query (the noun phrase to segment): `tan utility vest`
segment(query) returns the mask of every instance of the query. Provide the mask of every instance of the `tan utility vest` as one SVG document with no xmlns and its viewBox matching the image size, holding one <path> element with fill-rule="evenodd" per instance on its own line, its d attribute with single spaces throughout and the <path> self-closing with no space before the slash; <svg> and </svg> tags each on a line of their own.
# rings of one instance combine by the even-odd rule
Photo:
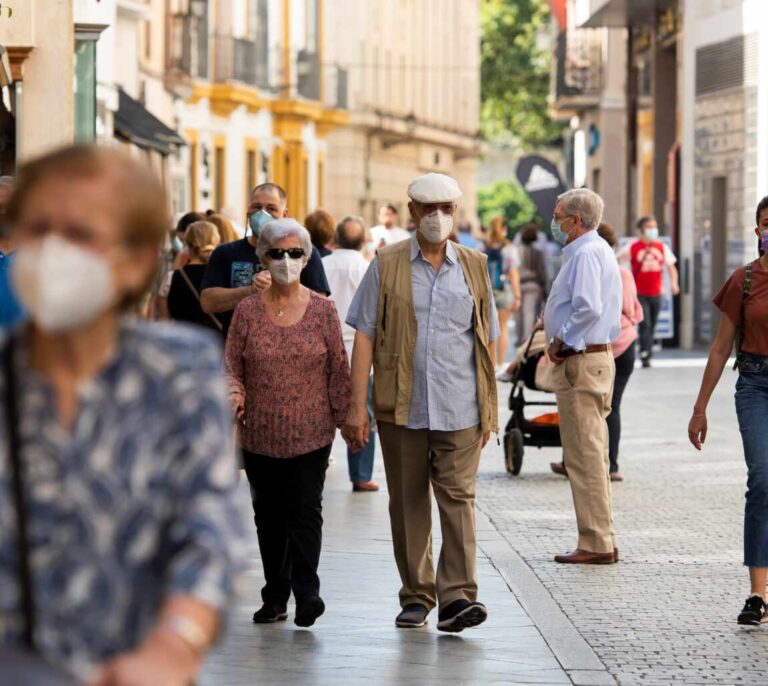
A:
<svg viewBox="0 0 768 686">
<path fill-rule="evenodd" d="M 374 361 L 373 403 L 376 419 L 407 427 L 411 402 L 413 373 L 413 360 L 417 337 L 417 320 L 413 302 L 411 258 L 411 241 L 402 241 L 378 251 L 380 281 Z M 498 432 L 498 406 L 494 366 L 489 349 L 490 290 L 488 282 L 487 257 L 483 254 L 453 243 L 474 303 L 474 320 L 477 396 L 482 431 Z"/>
</svg>

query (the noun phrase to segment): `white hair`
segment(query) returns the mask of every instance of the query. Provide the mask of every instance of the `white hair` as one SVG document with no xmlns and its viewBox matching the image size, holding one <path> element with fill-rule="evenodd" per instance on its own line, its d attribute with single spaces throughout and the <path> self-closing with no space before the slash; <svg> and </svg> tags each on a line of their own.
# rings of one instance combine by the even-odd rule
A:
<svg viewBox="0 0 768 686">
<path fill-rule="evenodd" d="M 585 188 L 580 188 L 567 191 L 558 197 L 558 203 L 563 202 L 564 206 L 565 214 L 569 216 L 577 215 L 581 218 L 581 222 L 585 227 L 592 228 L 597 228 L 601 222 L 604 208 L 604 201 L 597 193 Z"/>
<path fill-rule="evenodd" d="M 256 253 L 259 259 L 263 259 L 267 252 L 279 241 L 285 238 L 295 236 L 299 238 L 307 261 L 312 254 L 312 244 L 310 235 L 306 228 L 294 219 L 290 218 L 280 218 L 269 222 L 262 228 L 258 238 L 256 249 Z"/>
</svg>

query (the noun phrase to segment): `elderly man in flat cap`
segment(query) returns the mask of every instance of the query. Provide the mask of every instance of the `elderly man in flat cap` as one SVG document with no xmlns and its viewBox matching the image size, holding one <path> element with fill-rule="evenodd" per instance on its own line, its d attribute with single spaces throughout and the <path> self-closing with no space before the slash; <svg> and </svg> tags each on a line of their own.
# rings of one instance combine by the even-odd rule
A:
<svg viewBox="0 0 768 686">
<path fill-rule="evenodd" d="M 476 473 L 481 451 L 492 432 L 497 432 L 497 401 L 494 375 L 495 343 L 500 331 L 484 255 L 449 241 L 461 192 L 454 179 L 434 172 L 415 179 L 408 189 L 410 214 L 419 229 L 410 240 L 382 248 L 370 266 L 348 311 L 347 323 L 356 330 L 352 361 L 352 403 L 343 434 L 353 450 L 361 447 L 369 437 L 366 401 L 369 372 L 373 364 L 373 404 L 381 441 L 390 501 L 389 507 L 395 556 L 401 579 L 400 602 L 402 609 L 395 622 L 399 628 L 423 627 L 431 610 L 439 603 L 438 630 L 456 632 L 481 624 L 487 617 L 487 609 L 477 601 L 475 507 Z M 431 492 L 433 488 L 440 515 L 443 542 L 436 575 L 432 558 Z"/>
</svg>

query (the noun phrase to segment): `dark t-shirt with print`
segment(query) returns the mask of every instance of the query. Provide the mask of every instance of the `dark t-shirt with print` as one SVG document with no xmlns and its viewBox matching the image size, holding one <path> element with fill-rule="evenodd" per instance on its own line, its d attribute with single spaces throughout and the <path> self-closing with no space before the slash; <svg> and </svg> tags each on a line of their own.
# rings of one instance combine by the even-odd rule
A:
<svg viewBox="0 0 768 686">
<path fill-rule="evenodd" d="M 237 288 L 251 285 L 254 277 L 263 268 L 253 246 L 245 238 L 233 242 L 220 245 L 211 255 L 201 287 L 201 291 L 210 288 Z M 303 285 L 311 290 L 324 295 L 331 295 L 320 255 L 315 247 L 307 265 L 302 272 L 300 280 Z M 217 314 L 226 332 L 230 326 L 233 310 Z"/>
</svg>

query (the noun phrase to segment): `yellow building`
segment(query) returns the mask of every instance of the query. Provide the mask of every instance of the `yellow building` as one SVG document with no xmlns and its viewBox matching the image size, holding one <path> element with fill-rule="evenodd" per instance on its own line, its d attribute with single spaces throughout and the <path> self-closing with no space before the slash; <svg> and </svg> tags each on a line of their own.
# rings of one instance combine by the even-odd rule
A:
<svg viewBox="0 0 768 686">
<path fill-rule="evenodd" d="M 350 125 L 329 134 L 326 167 L 326 208 L 337 216 L 354 212 L 374 223 L 377 206 L 385 201 L 399 206 L 401 222 L 405 223 L 406 187 L 415 175 L 436 170 L 456 177 L 464 193 L 460 206 L 467 219 L 476 220 L 476 169 L 481 147 L 478 133 L 480 80 L 479 31 L 479 6 L 478 0 L 413 0 L 406 2 L 371 0 L 325 0 L 324 82 L 329 90 L 337 90 L 348 102 Z"/>
<path fill-rule="evenodd" d="M 336 108 L 337 102 L 324 97 L 320 66 L 323 60 L 323 0 L 175 0 L 170 3 L 169 29 L 170 45 L 166 82 L 181 98 L 177 110 L 179 126 L 188 141 L 189 189 L 190 208 L 225 210 L 232 216 L 244 218 L 250 188 L 269 179 L 287 188 L 290 214 L 301 219 L 308 211 L 323 203 L 323 168 L 327 152 L 326 135 L 331 129 L 346 122 L 346 114 Z"/>
</svg>

